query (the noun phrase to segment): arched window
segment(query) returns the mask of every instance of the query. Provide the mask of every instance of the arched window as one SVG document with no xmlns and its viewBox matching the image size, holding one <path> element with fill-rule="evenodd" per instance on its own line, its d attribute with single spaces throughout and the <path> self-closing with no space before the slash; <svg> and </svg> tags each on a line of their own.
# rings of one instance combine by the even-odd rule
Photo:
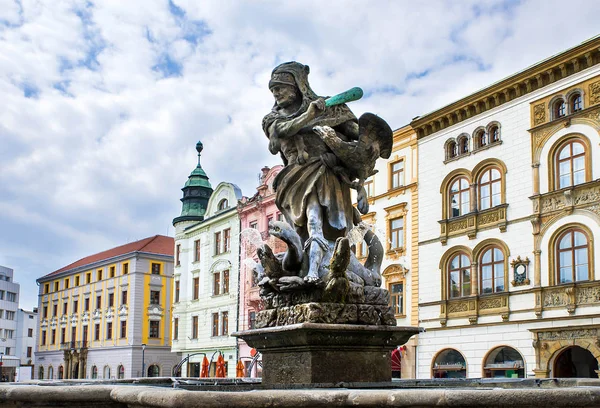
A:
<svg viewBox="0 0 600 408">
<path fill-rule="evenodd" d="M 475 137 L 476 143 L 479 148 L 483 147 L 487 145 L 487 136 L 485 130 L 482 129 L 482 130 L 477 131 Z"/>
<path fill-rule="evenodd" d="M 558 283 L 566 283 L 576 281 L 582 281 L 589 280 L 589 264 L 590 266 L 589 257 L 590 253 L 589 248 L 589 241 L 587 236 L 582 229 L 570 228 L 561 234 L 557 241 L 556 255 L 557 263 L 557 269 Z"/>
<path fill-rule="evenodd" d="M 554 102 L 554 103 L 552 107 L 553 109 L 553 119 L 558 119 L 556 118 L 564 117 L 566 114 L 566 107 L 565 103 L 563 99 L 559 99 Z"/>
<path fill-rule="evenodd" d="M 93 379 L 97 379 L 98 377 L 98 369 L 96 365 L 94 365 L 93 367 L 92 365 L 91 378 Z"/>
<path fill-rule="evenodd" d="M 490 351 L 484 361 L 484 378 L 524 378 L 525 374 L 524 370 L 525 366 L 523 357 L 516 349 L 506 346 L 501 346 Z"/>
<path fill-rule="evenodd" d="M 570 113 L 574 113 L 579 111 L 583 109 L 583 105 L 582 98 L 581 94 L 578 92 L 574 92 L 570 97 L 569 101 L 570 109 Z"/>
<path fill-rule="evenodd" d="M 490 247 L 484 251 L 480 259 L 479 268 L 480 266 L 481 288 L 481 293 L 485 294 L 503 292 L 505 291 L 505 268 L 504 255 L 499 247 Z"/>
<path fill-rule="evenodd" d="M 108 365 L 104 367 L 103 376 L 104 379 L 110 379 L 111 375 L 111 371 L 109 366 Z"/>
<path fill-rule="evenodd" d="M 123 365 L 119 365 L 118 368 L 118 379 L 124 379 L 125 377 L 125 370 Z"/>
<path fill-rule="evenodd" d="M 494 207 L 502 203 L 502 195 L 501 190 L 502 179 L 500 171 L 496 168 L 489 168 L 483 172 L 479 180 L 479 209 L 483 210 Z"/>
<path fill-rule="evenodd" d="M 459 177 L 450 184 L 449 197 L 449 204 L 450 202 L 448 218 L 460 216 L 470 212 L 470 198 L 469 181 L 464 177 Z"/>
<path fill-rule="evenodd" d="M 470 273 L 471 265 L 469 257 L 463 253 L 459 253 L 451 259 L 448 265 L 449 298 L 457 298 L 471 295 L 471 290 Z"/>
<path fill-rule="evenodd" d="M 219 202 L 218 207 L 219 212 L 221 210 L 223 210 L 229 208 L 228 200 L 227 199 L 223 199 Z"/>
<path fill-rule="evenodd" d="M 460 155 L 465 154 L 469 152 L 469 140 L 467 136 L 460 136 L 458 139 L 458 147 L 459 153 Z"/>
<path fill-rule="evenodd" d="M 49 366 L 48 371 L 48 379 L 53 379 L 53 367 L 51 366 Z"/>
<path fill-rule="evenodd" d="M 444 349 L 434 358 L 432 370 L 434 378 L 466 378 L 466 362 L 461 353 L 453 349 Z"/>
<path fill-rule="evenodd" d="M 499 126 L 495 125 L 494 125 L 492 126 L 491 126 L 488 133 L 490 138 L 490 143 L 495 143 L 499 141 L 500 141 L 500 131 Z"/>
<path fill-rule="evenodd" d="M 64 367 L 61 365 L 60 364 L 58 371 L 58 379 L 63 379 L 64 375 Z"/>
<path fill-rule="evenodd" d="M 456 157 L 458 152 L 457 150 L 457 146 L 456 142 L 453 140 L 446 143 L 446 160 Z"/>
<path fill-rule="evenodd" d="M 159 365 L 153 364 L 148 367 L 147 374 L 148 377 L 159 377 L 160 375 L 160 367 L 158 366 Z"/>
<path fill-rule="evenodd" d="M 580 141 L 576 139 L 570 139 L 557 150 L 556 159 L 556 172 L 557 188 L 559 189 L 580 184 L 586 181 L 585 157 L 586 153 L 584 144 Z"/>
<path fill-rule="evenodd" d="M 44 378 L 44 370 L 43 366 L 40 366 L 38 372 L 38 378 L 39 380 L 43 380 Z"/>
</svg>

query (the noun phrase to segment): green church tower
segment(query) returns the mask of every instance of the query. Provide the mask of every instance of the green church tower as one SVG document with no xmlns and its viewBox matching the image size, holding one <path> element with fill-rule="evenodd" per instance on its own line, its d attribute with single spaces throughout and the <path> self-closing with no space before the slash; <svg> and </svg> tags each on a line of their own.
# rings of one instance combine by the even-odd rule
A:
<svg viewBox="0 0 600 408">
<path fill-rule="evenodd" d="M 206 212 L 208 202 L 213 190 L 206 174 L 201 166 L 200 159 L 201 153 L 203 149 L 203 145 L 199 140 L 196 145 L 196 149 L 198 153 L 198 163 L 196 167 L 191 173 L 187 181 L 182 189 L 183 193 L 182 202 L 182 208 L 181 215 L 173 220 L 173 225 L 183 221 L 202 221 Z"/>
</svg>

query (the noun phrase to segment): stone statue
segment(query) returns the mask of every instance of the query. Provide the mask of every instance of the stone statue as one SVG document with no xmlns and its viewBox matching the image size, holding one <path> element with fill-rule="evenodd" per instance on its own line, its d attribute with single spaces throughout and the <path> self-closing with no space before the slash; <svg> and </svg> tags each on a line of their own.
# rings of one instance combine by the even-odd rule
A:
<svg viewBox="0 0 600 408">
<path fill-rule="evenodd" d="M 269 226 L 269 233 L 283 240 L 289 248 L 285 255 L 274 254 L 266 244 L 256 250 L 265 274 L 260 283 L 261 293 L 268 307 L 258 323 L 261 327 L 311 321 L 305 310 L 288 313 L 285 322 L 280 321 L 285 307 L 311 304 L 308 308 L 314 311 L 318 304 L 330 305 L 354 306 L 354 318 L 346 316 L 338 322 L 368 324 L 396 324 L 388 305 L 389 293 L 381 285 L 380 268 L 383 256 L 383 247 L 376 235 L 369 231 L 364 237 L 369 249 L 369 257 L 363 266 L 351 252 L 348 240 L 348 233 L 361 222 L 361 215 L 368 212 L 367 196 L 363 186 L 365 179 L 374 174 L 375 161 L 380 157 L 389 158 L 392 146 L 392 131 L 385 121 L 375 115 L 367 113 L 358 120 L 345 103 L 355 97 L 353 92 L 326 99 L 317 95 L 311 88 L 308 81 L 309 67 L 297 62 L 288 62 L 278 66 L 273 70 L 269 86 L 275 100 L 272 110 L 263 118 L 262 127 L 269 141 L 269 149 L 272 154 L 280 154 L 285 166 L 275 179 L 276 204 L 286 221 L 274 221 Z M 372 316 L 361 322 L 357 315 L 360 306 L 379 305 L 379 310 L 362 311 Z M 357 190 L 357 209 L 352 205 L 350 189 Z"/>
</svg>

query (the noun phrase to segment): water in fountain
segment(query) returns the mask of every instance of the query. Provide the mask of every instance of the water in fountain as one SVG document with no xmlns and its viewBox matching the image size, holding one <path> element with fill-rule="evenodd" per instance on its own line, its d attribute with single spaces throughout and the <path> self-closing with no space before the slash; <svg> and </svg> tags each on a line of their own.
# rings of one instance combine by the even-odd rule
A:
<svg viewBox="0 0 600 408">
<path fill-rule="evenodd" d="M 266 243 L 262 239 L 260 232 L 254 228 L 245 228 L 240 233 L 240 237 L 242 242 L 246 243 L 247 246 L 251 246 L 255 249 L 262 246 Z"/>
<path fill-rule="evenodd" d="M 357 225 L 355 226 L 348 232 L 347 237 L 351 246 L 359 243 L 363 241 L 365 235 L 368 230 L 372 229 L 373 226 L 363 221 L 362 221 Z"/>
</svg>

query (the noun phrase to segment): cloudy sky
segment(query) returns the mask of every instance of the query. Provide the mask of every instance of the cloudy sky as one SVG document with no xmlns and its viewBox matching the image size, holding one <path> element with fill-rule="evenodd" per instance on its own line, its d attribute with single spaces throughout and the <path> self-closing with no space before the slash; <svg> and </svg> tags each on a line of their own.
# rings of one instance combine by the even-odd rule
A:
<svg viewBox="0 0 600 408">
<path fill-rule="evenodd" d="M 259 123 L 273 103 L 266 85 L 273 66 L 292 59 L 311 65 L 311 85 L 318 94 L 331 95 L 357 85 L 365 89 L 365 98 L 351 106 L 357 115 L 367 110 L 385 117 L 394 129 L 405 125 L 415 116 L 433 110 L 552 55 L 599 34 L 600 2 L 595 0 L 451 1 L 331 1 L 124 0 L 0 0 L 0 264 L 15 269 L 15 279 L 21 283 L 21 308 L 31 308 L 38 303 L 35 279 L 87 255 L 154 234 L 173 234 L 172 219 L 180 214 L 180 189 L 196 162 L 195 142 L 201 140 L 205 147 L 202 163 L 214 187 L 221 181 L 234 182 L 248 196 L 254 193 L 261 166 L 279 164 L 279 158 L 270 155 Z"/>
</svg>

